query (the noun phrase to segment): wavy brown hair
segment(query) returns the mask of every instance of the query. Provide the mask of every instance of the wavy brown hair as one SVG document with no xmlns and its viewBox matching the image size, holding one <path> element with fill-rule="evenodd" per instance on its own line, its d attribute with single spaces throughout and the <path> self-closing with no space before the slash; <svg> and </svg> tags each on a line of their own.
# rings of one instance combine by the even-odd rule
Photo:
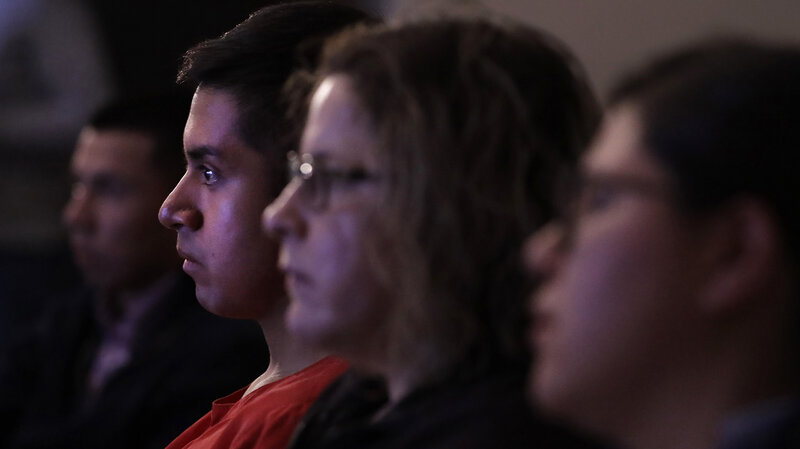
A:
<svg viewBox="0 0 800 449">
<path fill-rule="evenodd" d="M 554 215 L 558 179 L 570 175 L 598 120 L 598 107 L 574 59 L 554 39 L 524 26 L 452 19 L 411 24 L 355 29 L 338 36 L 325 47 L 320 75 L 344 75 L 352 81 L 353 89 L 377 135 L 379 156 L 385 177 L 385 205 L 381 210 L 382 235 L 391 237 L 392 245 L 375 245 L 373 256 L 377 276 L 386 282 L 400 304 L 390 329 L 389 362 L 413 370 L 423 383 L 457 372 L 475 374 L 505 361 L 528 362 L 522 336 L 528 283 L 520 266 L 519 253 L 524 238 Z"/>
</svg>

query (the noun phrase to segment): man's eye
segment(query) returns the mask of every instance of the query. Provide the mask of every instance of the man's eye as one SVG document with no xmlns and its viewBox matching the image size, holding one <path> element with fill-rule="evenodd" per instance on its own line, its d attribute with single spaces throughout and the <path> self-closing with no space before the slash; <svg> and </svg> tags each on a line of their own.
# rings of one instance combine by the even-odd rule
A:
<svg viewBox="0 0 800 449">
<path fill-rule="evenodd" d="M 87 189 L 84 183 L 78 181 L 72 182 L 70 194 L 74 198 L 80 198 L 84 197 L 87 193 Z"/>
<path fill-rule="evenodd" d="M 594 185 L 596 186 L 587 187 L 581 195 L 579 207 L 581 213 L 588 213 L 600 211 L 608 207 L 615 200 L 616 194 L 615 189 L 609 186 Z"/>
<path fill-rule="evenodd" d="M 215 170 L 209 168 L 202 165 L 199 169 L 204 179 L 206 184 L 215 184 L 218 180 L 218 175 Z"/>
<path fill-rule="evenodd" d="M 129 194 L 131 187 L 127 182 L 117 179 L 104 179 L 96 182 L 88 188 L 92 189 L 93 193 L 99 197 L 120 199 Z"/>
</svg>

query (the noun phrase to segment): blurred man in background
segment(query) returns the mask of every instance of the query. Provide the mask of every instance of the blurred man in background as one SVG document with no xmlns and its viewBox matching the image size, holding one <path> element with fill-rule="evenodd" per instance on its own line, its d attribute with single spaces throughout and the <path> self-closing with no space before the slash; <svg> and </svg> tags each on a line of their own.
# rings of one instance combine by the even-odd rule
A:
<svg viewBox="0 0 800 449">
<path fill-rule="evenodd" d="M 17 387 L 15 404 L 24 404 L 10 447 L 161 448 L 202 413 L 211 399 L 244 384 L 263 369 L 259 360 L 265 349 L 257 328 L 249 323 L 229 321 L 210 314 L 197 305 L 192 281 L 180 272 L 172 234 L 157 223 L 158 206 L 182 173 L 181 133 L 188 109 L 188 99 L 177 94 L 118 101 L 98 111 L 81 133 L 71 162 L 72 194 L 63 214 L 75 262 L 85 279 L 86 289 L 53 302 L 34 338 L 17 350 L 21 354 L 4 367 L 4 388 Z"/>
<path fill-rule="evenodd" d="M 661 58 L 626 80 L 614 93 L 604 123 L 582 165 L 583 181 L 576 207 L 565 226 L 553 226 L 532 240 L 526 251 L 531 268 L 544 279 L 534 307 L 534 330 L 531 336 L 538 356 L 531 386 L 545 410 L 632 448 L 693 448 L 756 449 L 800 447 L 800 360 L 797 349 L 800 327 L 798 269 L 800 258 L 800 215 L 797 205 L 800 183 L 794 158 L 800 145 L 800 83 L 800 48 L 734 41 L 693 46 Z"/>
</svg>

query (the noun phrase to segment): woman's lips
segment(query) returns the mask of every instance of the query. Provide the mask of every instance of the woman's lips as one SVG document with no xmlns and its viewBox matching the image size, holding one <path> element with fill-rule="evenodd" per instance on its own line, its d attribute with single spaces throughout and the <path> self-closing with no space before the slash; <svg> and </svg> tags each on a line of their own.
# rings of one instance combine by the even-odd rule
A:
<svg viewBox="0 0 800 449">
<path fill-rule="evenodd" d="M 294 268 L 289 267 L 287 268 L 283 268 L 285 279 L 285 286 L 291 297 L 297 297 L 297 293 L 301 290 L 311 285 L 311 278 L 303 272 Z"/>
</svg>

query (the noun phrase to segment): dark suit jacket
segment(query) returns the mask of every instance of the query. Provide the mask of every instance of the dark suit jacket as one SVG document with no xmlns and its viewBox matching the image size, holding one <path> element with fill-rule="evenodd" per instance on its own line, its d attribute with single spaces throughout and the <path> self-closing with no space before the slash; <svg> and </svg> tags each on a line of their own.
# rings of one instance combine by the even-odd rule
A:
<svg viewBox="0 0 800 449">
<path fill-rule="evenodd" d="M 734 431 L 727 434 L 723 433 L 723 440 L 719 449 L 795 449 L 800 448 L 800 398 L 796 398 L 791 403 L 783 404 L 780 408 L 772 410 L 762 410 L 749 418 L 746 422 L 739 422 L 740 427 L 736 429 L 727 429 Z"/>
<path fill-rule="evenodd" d="M 93 312 L 92 295 L 85 291 L 69 297 L 55 305 L 34 348 L 27 351 L 28 375 L 36 377 L 25 400 L 24 407 L 11 448 L 162 448 L 209 409 L 213 400 L 244 386 L 262 372 L 267 362 L 267 350 L 261 332 L 254 323 L 219 318 L 202 309 L 196 301 L 192 280 L 182 274 L 173 289 L 146 317 L 134 346 L 131 362 L 111 376 L 101 392 L 89 399 L 86 393 L 87 376 L 100 340 L 99 327 Z M 16 366 L 20 373 L 26 366 Z"/>
</svg>

